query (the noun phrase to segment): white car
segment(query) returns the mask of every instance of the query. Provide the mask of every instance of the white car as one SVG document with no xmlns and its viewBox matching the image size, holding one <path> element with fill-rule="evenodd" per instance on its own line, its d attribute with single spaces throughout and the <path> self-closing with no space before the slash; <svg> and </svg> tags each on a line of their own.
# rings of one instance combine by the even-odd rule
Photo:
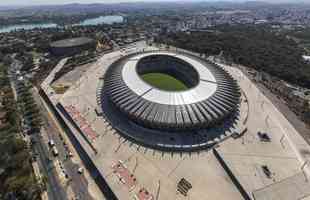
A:
<svg viewBox="0 0 310 200">
<path fill-rule="evenodd" d="M 56 146 L 53 146 L 52 148 L 52 152 L 55 157 L 59 156 L 57 155 L 59 154 L 57 149 Z"/>
<path fill-rule="evenodd" d="M 78 170 L 79 175 L 80 174 L 83 174 L 84 170 L 81 166 Z"/>
<path fill-rule="evenodd" d="M 48 141 L 49 146 L 51 147 L 55 146 L 55 144 L 54 139 L 53 141 L 52 139 Z"/>
</svg>

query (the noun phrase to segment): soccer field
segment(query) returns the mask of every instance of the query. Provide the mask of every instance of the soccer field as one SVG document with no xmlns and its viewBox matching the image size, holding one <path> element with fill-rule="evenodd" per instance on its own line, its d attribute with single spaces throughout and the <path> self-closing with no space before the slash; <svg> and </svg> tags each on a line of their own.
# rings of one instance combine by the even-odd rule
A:
<svg viewBox="0 0 310 200">
<path fill-rule="evenodd" d="M 150 73 L 142 75 L 142 79 L 149 84 L 155 87 L 163 90 L 172 91 L 180 91 L 188 89 L 188 88 L 184 83 L 177 79 L 169 75 L 160 73 Z"/>
</svg>

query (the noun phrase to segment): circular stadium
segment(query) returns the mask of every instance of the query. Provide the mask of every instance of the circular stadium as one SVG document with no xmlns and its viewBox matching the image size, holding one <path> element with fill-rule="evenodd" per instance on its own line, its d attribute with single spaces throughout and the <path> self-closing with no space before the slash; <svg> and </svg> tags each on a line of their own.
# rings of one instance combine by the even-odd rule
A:
<svg viewBox="0 0 310 200">
<path fill-rule="evenodd" d="M 236 82 L 228 73 L 218 66 L 199 57 L 190 54 L 165 51 L 155 51 L 151 52 L 142 52 L 128 55 L 121 58 L 112 64 L 105 73 L 104 84 L 101 97 L 101 105 L 106 118 L 111 124 L 122 136 L 131 141 L 140 145 L 166 151 L 191 151 L 203 149 L 210 147 L 214 144 L 214 139 L 221 137 L 225 130 L 230 128 L 233 124 L 238 115 L 240 99 L 240 93 L 239 88 Z"/>
<path fill-rule="evenodd" d="M 82 51 L 88 50 L 95 49 L 96 45 L 96 43 L 93 39 L 85 37 L 79 37 L 75 38 L 71 38 L 57 41 L 53 42 L 50 44 L 51 50 L 53 54 L 58 56 L 69 55 L 73 55 L 81 52 Z"/>
</svg>

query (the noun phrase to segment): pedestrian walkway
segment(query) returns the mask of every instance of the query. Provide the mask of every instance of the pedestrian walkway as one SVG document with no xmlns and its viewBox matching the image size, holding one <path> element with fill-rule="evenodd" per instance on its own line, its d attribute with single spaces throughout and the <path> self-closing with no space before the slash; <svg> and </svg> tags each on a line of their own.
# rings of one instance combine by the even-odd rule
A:
<svg viewBox="0 0 310 200">
<path fill-rule="evenodd" d="M 87 121 L 75 107 L 71 105 L 72 106 L 65 106 L 65 108 L 71 117 L 76 123 L 82 131 L 82 132 L 86 134 L 87 137 L 93 141 L 99 136 L 90 125 Z"/>
</svg>

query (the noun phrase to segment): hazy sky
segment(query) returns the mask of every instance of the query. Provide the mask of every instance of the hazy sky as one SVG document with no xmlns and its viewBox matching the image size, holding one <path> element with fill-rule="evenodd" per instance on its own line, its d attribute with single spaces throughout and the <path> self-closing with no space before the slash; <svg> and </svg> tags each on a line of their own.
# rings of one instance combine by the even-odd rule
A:
<svg viewBox="0 0 310 200">
<path fill-rule="evenodd" d="M 158 0 L 0 0 L 0 5 L 35 5 L 58 4 L 77 3 L 107 3 L 124 2 L 128 2 L 143 1 L 147 2 L 148 1 L 160 1 Z M 264 0 L 267 2 L 274 2 L 272 3 L 281 2 L 305 2 L 310 1 L 310 0 Z M 227 1 L 238 2 L 243 1 L 247 1 L 245 0 L 225 0 Z M 220 0 L 201 0 L 204 1 L 222 1 Z M 177 1 L 175 0 L 159 0 L 162 1 Z M 187 1 L 189 2 L 194 0 L 181 0 L 183 1 Z"/>
</svg>

